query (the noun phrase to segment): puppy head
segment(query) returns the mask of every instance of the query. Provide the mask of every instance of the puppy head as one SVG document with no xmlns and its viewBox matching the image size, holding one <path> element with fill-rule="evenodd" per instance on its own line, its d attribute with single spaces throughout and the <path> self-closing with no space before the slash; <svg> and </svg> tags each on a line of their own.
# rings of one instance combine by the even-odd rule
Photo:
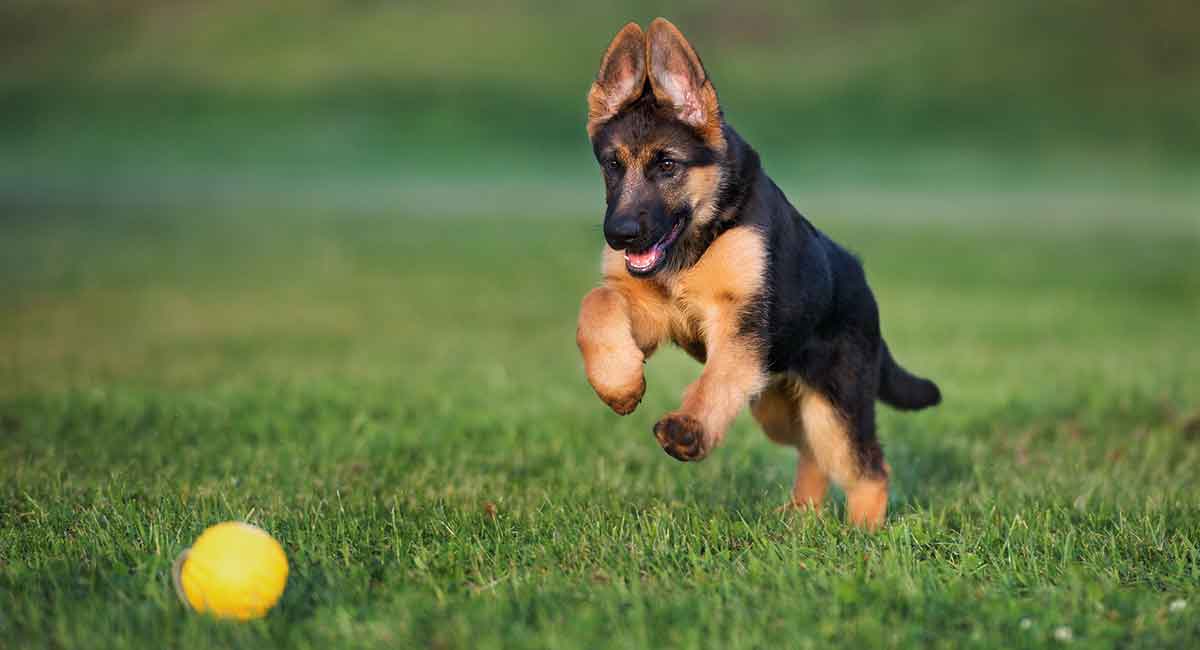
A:
<svg viewBox="0 0 1200 650">
<path fill-rule="evenodd" d="M 674 25 L 658 17 L 644 34 L 637 24 L 627 24 L 609 45 L 588 95 L 589 114 L 587 128 L 605 181 L 607 204 L 604 225 L 605 238 L 612 249 L 625 251 L 626 267 L 633 276 L 650 276 L 664 269 L 677 269 L 694 262 L 702 252 L 703 238 L 699 236 L 716 217 L 716 202 L 725 173 L 722 165 L 726 151 L 722 116 L 715 90 L 696 52 Z"/>
</svg>

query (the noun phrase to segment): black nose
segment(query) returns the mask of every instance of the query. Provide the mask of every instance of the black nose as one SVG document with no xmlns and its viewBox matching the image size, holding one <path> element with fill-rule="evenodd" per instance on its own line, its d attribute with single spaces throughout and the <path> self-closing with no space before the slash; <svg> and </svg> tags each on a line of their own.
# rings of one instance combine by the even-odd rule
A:
<svg viewBox="0 0 1200 650">
<path fill-rule="evenodd" d="M 642 235 L 642 227 L 639 220 L 631 217 L 615 217 L 608 220 L 605 224 L 604 232 L 607 241 L 612 248 L 619 250 L 626 248 Z"/>
</svg>

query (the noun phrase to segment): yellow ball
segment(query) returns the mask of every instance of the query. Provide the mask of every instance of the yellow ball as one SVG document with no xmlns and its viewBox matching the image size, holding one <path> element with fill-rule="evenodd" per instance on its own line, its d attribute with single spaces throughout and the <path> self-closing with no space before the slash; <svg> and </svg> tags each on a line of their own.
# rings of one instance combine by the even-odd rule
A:
<svg viewBox="0 0 1200 650">
<path fill-rule="evenodd" d="M 213 526 L 204 531 L 191 548 L 184 551 L 175 562 L 173 575 L 177 592 L 186 605 L 197 612 L 210 614 L 219 618 L 246 620 L 262 617 L 277 603 L 284 591 L 288 575 L 287 559 L 281 545 L 266 532 L 255 526 L 239 522 L 225 522 Z"/>
</svg>

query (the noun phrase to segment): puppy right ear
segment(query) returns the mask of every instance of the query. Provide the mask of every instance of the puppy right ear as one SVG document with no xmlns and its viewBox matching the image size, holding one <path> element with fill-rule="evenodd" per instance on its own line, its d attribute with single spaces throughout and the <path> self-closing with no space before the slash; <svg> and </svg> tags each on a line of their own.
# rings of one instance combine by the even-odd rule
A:
<svg viewBox="0 0 1200 650">
<path fill-rule="evenodd" d="M 623 27 L 614 38 L 604 55 L 596 78 L 588 94 L 588 104 L 589 110 L 587 128 L 590 137 L 594 137 L 599 128 L 627 105 L 641 95 L 646 79 L 645 35 L 639 25 L 631 22 Z"/>
</svg>

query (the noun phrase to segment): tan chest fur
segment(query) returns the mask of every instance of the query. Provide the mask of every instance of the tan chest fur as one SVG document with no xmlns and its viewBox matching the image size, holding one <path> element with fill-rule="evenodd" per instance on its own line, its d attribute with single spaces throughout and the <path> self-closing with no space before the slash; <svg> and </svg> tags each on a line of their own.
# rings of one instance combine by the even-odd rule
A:
<svg viewBox="0 0 1200 650">
<path fill-rule="evenodd" d="M 723 335 L 736 330 L 735 322 L 746 305 L 760 296 L 763 288 L 765 265 L 765 249 L 761 234 L 753 228 L 739 227 L 725 232 L 714 241 L 695 265 L 676 274 L 645 279 L 632 277 L 627 271 L 622 253 L 605 247 L 603 269 L 605 282 L 623 293 L 628 301 L 636 343 L 646 352 L 667 340 L 672 340 L 698 359 L 705 358 L 705 339 L 711 328 L 721 328 Z"/>
</svg>

